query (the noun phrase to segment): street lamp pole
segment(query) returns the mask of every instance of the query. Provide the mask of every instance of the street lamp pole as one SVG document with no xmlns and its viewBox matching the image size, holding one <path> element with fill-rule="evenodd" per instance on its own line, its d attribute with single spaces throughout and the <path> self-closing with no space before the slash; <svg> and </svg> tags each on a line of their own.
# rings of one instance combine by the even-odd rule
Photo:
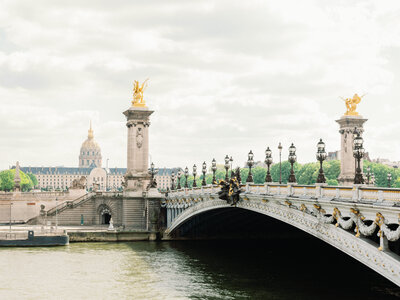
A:
<svg viewBox="0 0 400 300">
<path fill-rule="evenodd" d="M 326 159 L 327 155 L 326 151 L 325 150 L 325 143 L 324 143 L 321 138 L 317 145 L 317 152 L 316 157 L 320 164 L 319 174 L 317 179 L 317 183 L 326 183 L 326 180 L 323 169 L 323 161 Z"/>
<path fill-rule="evenodd" d="M 227 182 L 229 181 L 229 177 L 228 172 L 230 166 L 229 161 L 230 163 L 230 159 L 228 155 L 227 154 L 224 160 L 225 162 L 224 168 L 225 166 L 226 172 L 225 181 Z"/>
<path fill-rule="evenodd" d="M 354 140 L 353 147 L 353 155 L 356 159 L 357 163 L 356 172 L 354 180 L 354 184 L 364 184 L 364 179 L 362 174 L 361 165 L 361 159 L 362 159 L 364 155 L 363 140 L 358 131 L 356 131 L 357 136 Z"/>
<path fill-rule="evenodd" d="M 189 172 L 188 167 L 186 167 L 184 173 L 185 179 L 185 183 L 184 187 L 187 188 L 188 188 L 188 180 Z"/>
<path fill-rule="evenodd" d="M 291 183 L 296 183 L 296 178 L 294 172 L 293 166 L 297 159 L 296 152 L 296 148 L 293 143 L 292 144 L 289 148 L 289 154 L 288 159 L 291 165 L 291 168 L 289 177 L 288 182 Z"/>
<path fill-rule="evenodd" d="M 265 152 L 266 157 L 265 158 L 265 163 L 267 166 L 267 173 L 265 178 L 265 182 L 268 183 L 272 182 L 272 178 L 270 172 L 270 166 L 272 163 L 272 152 L 268 146 Z"/>
<path fill-rule="evenodd" d="M 182 173 L 180 169 L 179 168 L 177 175 L 177 190 L 180 190 L 182 188 L 181 185 L 181 179 Z"/>
<path fill-rule="evenodd" d="M 215 175 L 217 168 L 215 157 L 212 161 L 212 171 L 213 173 L 212 184 L 215 185 L 217 184 L 216 175 Z"/>
<path fill-rule="evenodd" d="M 202 165 L 202 171 L 203 175 L 202 186 L 206 186 L 207 185 L 206 180 L 206 176 L 207 166 L 205 160 Z"/>
<path fill-rule="evenodd" d="M 246 182 L 250 183 L 254 182 L 252 173 L 251 169 L 254 164 L 253 156 L 254 157 L 252 150 L 251 149 L 248 155 L 248 159 L 247 164 L 249 168 L 249 172 Z"/>
<path fill-rule="evenodd" d="M 171 191 L 175 190 L 175 175 L 174 171 L 172 171 L 171 176 Z"/>
<path fill-rule="evenodd" d="M 197 167 L 194 163 L 193 168 L 193 177 L 194 175 L 193 187 L 197 187 L 196 179 L 197 173 Z"/>
<path fill-rule="evenodd" d="M 281 158 L 282 148 L 283 148 L 281 144 L 281 143 L 280 141 L 278 146 L 279 154 L 279 161 L 280 171 L 279 184 L 282 184 L 282 163 Z"/>
<path fill-rule="evenodd" d="M 388 173 L 387 178 L 387 182 L 388 188 L 391 188 L 392 174 L 390 173 Z"/>
</svg>

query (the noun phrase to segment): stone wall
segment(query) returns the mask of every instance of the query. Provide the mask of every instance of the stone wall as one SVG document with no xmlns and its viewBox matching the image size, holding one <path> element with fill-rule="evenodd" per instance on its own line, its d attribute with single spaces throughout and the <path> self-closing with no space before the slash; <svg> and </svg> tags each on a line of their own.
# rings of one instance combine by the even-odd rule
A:
<svg viewBox="0 0 400 300">
<path fill-rule="evenodd" d="M 56 206 L 56 197 L 58 205 L 66 201 L 72 201 L 84 195 L 87 191 L 83 190 L 71 190 L 68 192 L 26 192 L 0 193 L 0 223 L 9 223 L 10 219 L 10 203 L 12 203 L 11 210 L 11 219 L 13 223 L 20 223 L 25 222 L 32 218 L 40 214 L 41 205 L 45 205 L 45 210 L 48 210 Z"/>
</svg>

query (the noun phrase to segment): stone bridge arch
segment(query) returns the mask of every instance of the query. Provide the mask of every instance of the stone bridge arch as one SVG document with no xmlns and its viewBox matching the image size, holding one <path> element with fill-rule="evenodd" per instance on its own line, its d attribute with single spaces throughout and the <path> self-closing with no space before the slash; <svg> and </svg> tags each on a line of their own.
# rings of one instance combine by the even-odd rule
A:
<svg viewBox="0 0 400 300">
<path fill-rule="evenodd" d="M 324 222 L 323 218 L 332 218 L 322 215 L 316 215 L 310 214 L 311 208 L 304 206 L 304 209 L 294 209 L 290 202 L 285 203 L 265 200 L 260 198 L 253 201 L 245 197 L 237 206 L 239 208 L 259 213 L 265 215 L 293 226 L 329 244 L 357 260 L 398 285 L 400 285 L 400 267 L 397 256 L 392 253 L 379 250 L 377 245 L 370 240 L 356 237 L 353 233 L 331 224 Z M 213 196 L 208 196 L 203 198 L 191 199 L 196 203 L 193 205 L 181 204 L 174 204 L 169 206 L 170 210 L 174 211 L 175 217 L 169 222 L 165 235 L 170 238 L 178 228 L 196 216 L 219 209 L 230 208 L 230 204 Z"/>
</svg>

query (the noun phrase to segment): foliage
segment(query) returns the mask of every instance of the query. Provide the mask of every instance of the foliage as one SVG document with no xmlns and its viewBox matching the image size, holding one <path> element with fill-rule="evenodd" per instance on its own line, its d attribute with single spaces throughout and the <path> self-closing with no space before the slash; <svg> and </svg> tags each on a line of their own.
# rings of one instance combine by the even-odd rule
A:
<svg viewBox="0 0 400 300">
<path fill-rule="evenodd" d="M 10 169 L 12 170 L 5 170 L 0 172 L 0 190 L 5 191 L 10 191 L 14 189 L 14 185 L 15 169 Z M 32 189 L 34 185 L 31 178 L 26 174 L 24 172 L 20 171 L 21 184 L 21 190 L 24 191 L 28 191 Z"/>
<path fill-rule="evenodd" d="M 29 177 L 30 178 L 32 182 L 34 187 L 36 187 L 38 185 L 38 181 L 35 175 L 31 173 L 26 173 L 27 177 L 28 175 Z"/>
</svg>

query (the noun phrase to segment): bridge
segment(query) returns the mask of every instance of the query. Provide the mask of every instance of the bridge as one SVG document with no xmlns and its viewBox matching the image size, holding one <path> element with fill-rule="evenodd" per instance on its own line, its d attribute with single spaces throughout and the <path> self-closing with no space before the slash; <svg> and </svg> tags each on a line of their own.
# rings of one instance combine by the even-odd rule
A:
<svg viewBox="0 0 400 300">
<path fill-rule="evenodd" d="M 239 202 L 234 206 L 226 201 L 219 199 L 218 194 L 220 188 L 216 185 L 210 185 L 192 188 L 186 188 L 169 192 L 166 198 L 162 203 L 162 207 L 166 210 L 166 229 L 164 233 L 164 239 L 184 237 L 188 227 L 202 225 L 193 222 L 197 217 L 226 210 L 246 210 L 275 219 L 295 227 L 333 246 L 369 267 L 396 284 L 400 286 L 400 263 L 399 248 L 400 228 L 399 224 L 400 212 L 400 189 L 375 188 L 363 185 L 351 187 L 339 187 L 320 184 L 313 185 L 277 184 L 272 183 L 258 184 L 249 183 L 240 186 L 242 191 Z"/>
</svg>

